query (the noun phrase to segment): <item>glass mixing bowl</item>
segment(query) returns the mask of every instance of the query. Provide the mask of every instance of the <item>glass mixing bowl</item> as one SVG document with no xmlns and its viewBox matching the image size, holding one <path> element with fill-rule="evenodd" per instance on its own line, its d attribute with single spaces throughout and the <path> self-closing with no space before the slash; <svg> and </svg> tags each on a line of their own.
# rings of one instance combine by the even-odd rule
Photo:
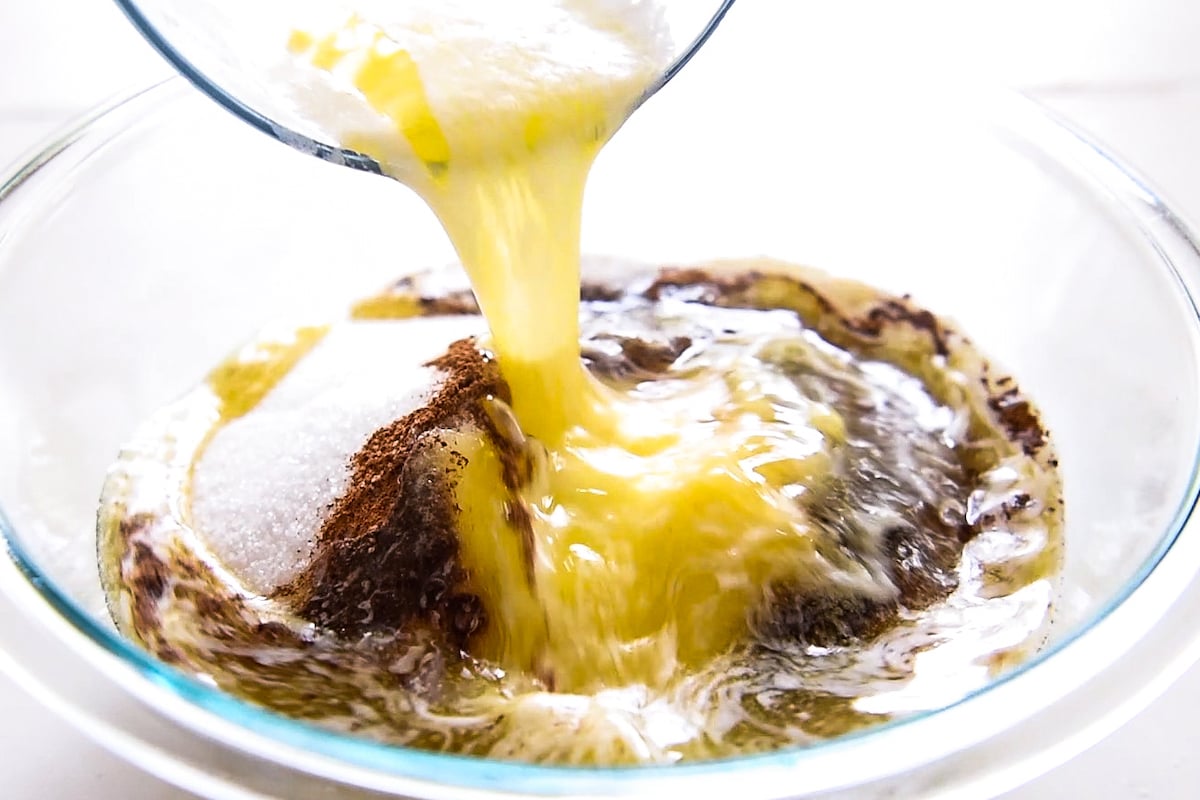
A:
<svg viewBox="0 0 1200 800">
<path fill-rule="evenodd" d="M 211 365 L 269 321 L 325 319 L 404 272 L 452 261 L 452 251 L 431 214 L 406 190 L 384 179 L 310 159 L 253 132 L 178 79 L 153 88 L 83 122 L 9 177 L 0 192 L 0 492 L 5 557 L 1 559 L 0 666 L 102 743 L 169 780 L 214 797 L 484 796 L 526 794 L 653 797 L 689 792 L 756 797 L 986 796 L 1002 792 L 1078 752 L 1140 708 L 1196 656 L 1200 530 L 1187 523 L 1197 492 L 1199 327 L 1193 299 L 1200 288 L 1200 259 L 1185 230 L 1152 192 L 1101 152 L 1017 97 L 929 100 L 879 84 L 807 96 L 803 104 L 762 104 L 711 63 L 688 70 L 637 114 L 597 162 L 585 208 L 584 251 L 663 264 L 765 254 L 871 281 L 959 320 L 979 346 L 1012 371 L 1040 405 L 1060 451 L 1066 487 L 1067 559 L 1054 630 L 1044 650 L 1025 665 L 946 707 L 813 747 L 688 766 L 606 769 L 540 767 L 411 751 L 321 730 L 264 712 L 160 664 L 117 635 L 107 618 L 95 568 L 93 519 L 103 472 L 140 420 L 200 380 Z"/>
</svg>

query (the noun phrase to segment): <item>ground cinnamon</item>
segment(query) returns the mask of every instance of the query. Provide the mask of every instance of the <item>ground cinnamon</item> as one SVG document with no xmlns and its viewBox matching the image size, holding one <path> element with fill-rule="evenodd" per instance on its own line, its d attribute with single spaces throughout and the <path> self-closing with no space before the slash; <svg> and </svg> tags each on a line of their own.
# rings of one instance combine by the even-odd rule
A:
<svg viewBox="0 0 1200 800">
<path fill-rule="evenodd" d="M 437 431 L 461 429 L 470 423 L 487 432 L 490 424 L 482 405 L 488 396 L 510 401 L 509 390 L 493 358 L 480 352 L 472 339 L 453 342 L 447 353 L 429 364 L 443 372 L 443 381 L 430 402 L 375 432 L 351 461 L 349 489 L 335 503 L 319 533 L 313 560 L 297 578 L 278 592 L 302 617 L 343 635 L 402 630 L 418 621 L 442 631 L 460 645 L 487 621 L 480 599 L 465 589 L 465 576 L 459 562 L 456 529 L 458 510 L 453 497 L 457 476 L 466 462 L 463 454 L 454 452 Z"/>
</svg>

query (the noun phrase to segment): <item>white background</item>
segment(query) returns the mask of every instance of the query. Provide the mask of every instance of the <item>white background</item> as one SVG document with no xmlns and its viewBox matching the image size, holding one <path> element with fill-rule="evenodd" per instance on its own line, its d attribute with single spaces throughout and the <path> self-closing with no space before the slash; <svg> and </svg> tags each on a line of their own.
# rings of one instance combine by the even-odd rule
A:
<svg viewBox="0 0 1200 800">
<path fill-rule="evenodd" d="M 719 34 L 751 46 L 787 47 L 795 53 L 797 69 L 815 71 L 832 82 L 849 73 L 860 77 L 873 71 L 951 74 L 987 84 L 1014 86 L 1084 128 L 1143 174 L 1190 221 L 1200 224 L 1200 4 L 1190 0 L 988 0 L 740 0 Z M 14 161 L 69 118 L 111 96 L 165 74 L 166 69 L 108 0 L 0 0 L 0 167 Z M 1005 800 L 1162 798 L 1168 800 L 1200 797 L 1200 738 L 1193 721 L 1200 713 L 1200 671 L 1198 667 L 1134 721 L 1082 756 Z M 45 798 L 119 798 L 131 800 L 175 800 L 190 797 L 117 761 L 54 719 L 0 675 L 0 796 L 10 800 Z"/>
</svg>

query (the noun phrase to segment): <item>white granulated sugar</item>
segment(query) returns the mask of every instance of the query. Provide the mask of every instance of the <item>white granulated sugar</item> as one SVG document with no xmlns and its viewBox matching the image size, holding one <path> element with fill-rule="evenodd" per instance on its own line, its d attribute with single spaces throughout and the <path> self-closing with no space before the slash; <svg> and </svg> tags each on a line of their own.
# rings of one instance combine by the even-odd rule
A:
<svg viewBox="0 0 1200 800">
<path fill-rule="evenodd" d="M 439 371 L 422 365 L 442 355 L 450 342 L 482 332 L 483 323 L 477 316 L 420 318 L 389 322 L 356 322 L 337 325 L 253 410 L 219 429 L 194 468 L 191 502 L 193 526 L 224 565 L 250 589 L 265 595 L 295 577 L 312 556 L 314 540 L 334 501 L 345 491 L 350 476 L 349 461 L 375 431 L 426 403 L 441 380 Z"/>
</svg>

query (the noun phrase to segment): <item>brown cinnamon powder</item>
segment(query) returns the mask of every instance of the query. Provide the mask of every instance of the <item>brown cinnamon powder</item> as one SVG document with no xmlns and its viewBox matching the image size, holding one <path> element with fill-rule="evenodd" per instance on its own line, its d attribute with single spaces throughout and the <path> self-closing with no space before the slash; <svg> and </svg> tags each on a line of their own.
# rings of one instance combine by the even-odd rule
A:
<svg viewBox="0 0 1200 800">
<path fill-rule="evenodd" d="M 278 592 L 303 617 L 341 635 L 360 635 L 373 631 L 399 631 L 418 621 L 443 632 L 458 646 L 487 622 L 480 599 L 465 589 L 465 577 L 460 564 L 456 526 L 459 511 L 454 496 L 457 477 L 466 459 L 453 451 L 438 431 L 458 430 L 471 423 L 484 432 L 492 427 L 482 404 L 490 396 L 509 402 L 510 393 L 493 358 L 478 351 L 472 339 L 453 342 L 446 354 L 428 364 L 444 372 L 444 381 L 432 399 L 423 407 L 376 431 L 351 461 L 349 489 L 335 503 L 318 536 L 316 555 L 302 574 Z"/>
</svg>

